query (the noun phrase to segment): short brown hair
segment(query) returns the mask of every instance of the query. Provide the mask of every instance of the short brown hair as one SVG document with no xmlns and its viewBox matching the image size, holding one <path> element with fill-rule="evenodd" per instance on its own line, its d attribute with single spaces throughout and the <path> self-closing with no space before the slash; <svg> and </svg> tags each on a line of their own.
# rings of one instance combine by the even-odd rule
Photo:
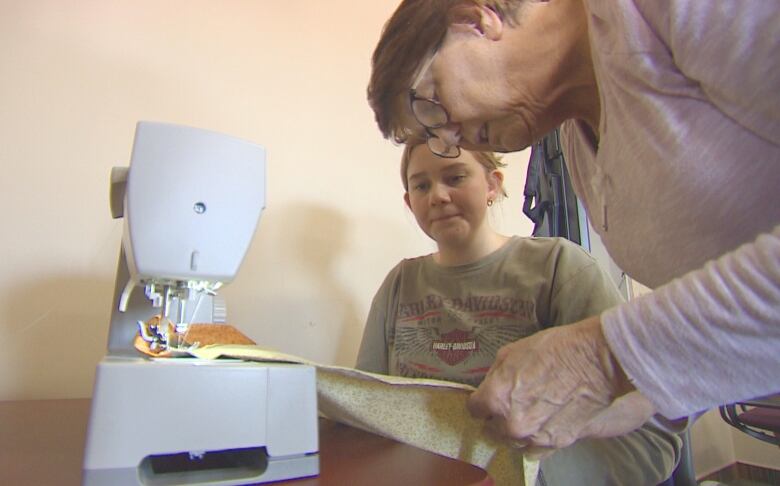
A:
<svg viewBox="0 0 780 486">
<path fill-rule="evenodd" d="M 506 166 L 501 160 L 500 156 L 492 152 L 476 151 L 467 151 L 474 157 L 477 162 L 485 168 L 486 173 Z M 407 143 L 402 154 L 400 173 L 404 190 L 408 193 L 408 168 L 410 163 L 412 151 L 419 145 L 425 145 L 420 143 Z M 502 184 L 501 191 L 501 195 L 507 198 L 507 194 Z"/>
<path fill-rule="evenodd" d="M 380 130 L 385 138 L 393 137 L 397 142 L 403 142 L 397 123 L 396 103 L 400 94 L 408 90 L 415 72 L 422 61 L 443 39 L 450 23 L 451 16 L 459 5 L 470 4 L 489 7 L 510 25 L 514 24 L 518 7 L 527 0 L 404 0 L 386 23 L 372 57 L 372 72 L 367 91 L 367 97 Z"/>
</svg>

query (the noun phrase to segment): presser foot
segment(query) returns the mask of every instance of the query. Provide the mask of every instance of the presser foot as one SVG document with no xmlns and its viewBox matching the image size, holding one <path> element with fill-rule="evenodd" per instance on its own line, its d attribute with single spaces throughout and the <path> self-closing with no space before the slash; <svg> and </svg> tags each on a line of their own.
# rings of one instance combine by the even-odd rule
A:
<svg viewBox="0 0 780 486">
<path fill-rule="evenodd" d="M 159 357 L 179 357 L 191 355 L 191 351 L 195 350 L 200 346 L 200 342 L 187 342 L 186 338 L 188 325 L 184 324 L 174 325 L 172 321 L 157 315 L 152 318 L 148 321 L 137 321 L 139 330 L 135 344 L 136 349 L 148 355 Z"/>
</svg>

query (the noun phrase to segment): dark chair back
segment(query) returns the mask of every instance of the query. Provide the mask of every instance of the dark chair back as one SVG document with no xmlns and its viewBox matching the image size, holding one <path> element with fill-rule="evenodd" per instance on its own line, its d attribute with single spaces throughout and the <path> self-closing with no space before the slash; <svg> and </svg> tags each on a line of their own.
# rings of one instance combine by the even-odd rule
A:
<svg viewBox="0 0 780 486">
<path fill-rule="evenodd" d="M 725 422 L 752 437 L 776 445 L 780 445 L 780 397 L 773 396 L 723 406 L 719 407 L 721 416 Z"/>
</svg>

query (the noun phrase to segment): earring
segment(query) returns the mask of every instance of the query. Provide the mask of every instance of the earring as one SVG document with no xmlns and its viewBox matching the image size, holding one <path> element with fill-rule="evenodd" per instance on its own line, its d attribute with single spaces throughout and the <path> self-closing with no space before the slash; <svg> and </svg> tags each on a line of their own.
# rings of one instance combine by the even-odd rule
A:
<svg viewBox="0 0 780 486">
<path fill-rule="evenodd" d="M 494 201 L 492 199 L 488 199 L 487 202 L 487 206 L 490 207 L 493 205 Z"/>
</svg>

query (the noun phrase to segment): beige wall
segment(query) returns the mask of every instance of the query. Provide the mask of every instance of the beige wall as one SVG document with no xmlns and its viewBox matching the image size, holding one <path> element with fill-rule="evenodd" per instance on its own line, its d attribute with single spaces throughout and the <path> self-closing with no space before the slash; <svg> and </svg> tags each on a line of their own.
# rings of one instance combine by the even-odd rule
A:
<svg viewBox="0 0 780 486">
<path fill-rule="evenodd" d="M 703 416 L 694 424 L 691 432 L 692 438 L 694 458 L 694 465 L 698 475 L 703 476 L 719 470 L 726 466 L 736 462 L 780 470 L 780 448 L 751 437 L 730 426 L 723 421 L 719 414 L 718 410 L 712 410 Z"/>
<path fill-rule="evenodd" d="M 780 470 L 780 447 L 755 439 L 729 426 L 735 451 L 735 455 L 738 461 L 748 464 Z"/>
<path fill-rule="evenodd" d="M 397 166 L 401 150 L 380 137 L 365 99 L 370 54 L 384 24 L 398 0 L 367 1 L 159 0 L 0 0 L 0 201 L 2 229 L 0 245 L 0 399 L 90 396 L 95 364 L 104 352 L 122 224 L 110 218 L 108 203 L 109 168 L 127 164 L 136 121 L 149 120 L 179 123 L 223 132 L 265 145 L 268 152 L 268 204 L 251 248 L 236 280 L 224 290 L 231 321 L 260 343 L 326 363 L 352 364 L 370 301 L 385 274 L 400 258 L 429 251 L 432 247 L 403 204 Z M 493 211 L 494 221 L 507 233 L 530 234 L 531 226 L 520 213 L 527 154 L 513 156 L 506 177 L 511 198 Z"/>
</svg>

